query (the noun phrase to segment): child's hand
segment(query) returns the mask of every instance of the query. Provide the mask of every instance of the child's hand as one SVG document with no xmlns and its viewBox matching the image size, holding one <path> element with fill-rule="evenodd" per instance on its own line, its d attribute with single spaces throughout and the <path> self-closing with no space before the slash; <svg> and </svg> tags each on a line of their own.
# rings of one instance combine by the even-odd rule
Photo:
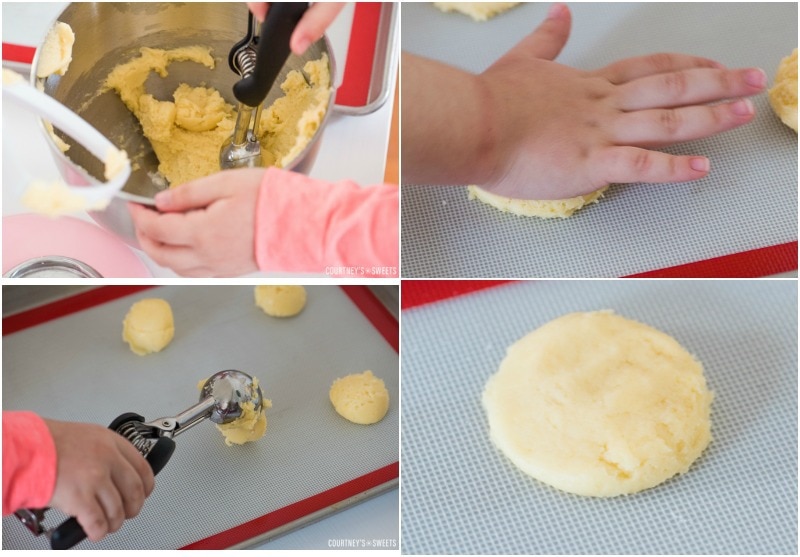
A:
<svg viewBox="0 0 800 557">
<path fill-rule="evenodd" d="M 158 264 L 170 268 L 180 275 L 197 277 L 236 276 L 256 271 L 254 236 L 256 200 L 264 169 L 249 168 L 224 171 L 160 193 L 155 198 L 159 212 L 136 204 L 129 205 L 141 248 Z"/>
<path fill-rule="evenodd" d="M 57 457 L 57 472 L 55 489 L 49 505 L 77 518 L 90 540 L 98 541 L 109 533 L 117 531 L 123 524 L 124 519 L 136 516 L 154 487 L 154 478 L 150 466 L 133 445 L 117 433 L 98 425 L 45 420 L 54 440 Z"/>
<path fill-rule="evenodd" d="M 310 6 L 300 21 L 291 38 L 290 43 L 291 51 L 297 55 L 302 55 L 311 44 L 320 38 L 328 27 L 342 10 L 346 3 L 332 2 L 316 2 Z M 247 2 L 248 7 L 259 22 L 263 22 L 268 11 L 269 3 L 259 2 Z"/>
<path fill-rule="evenodd" d="M 520 199 L 563 199 L 592 192 L 611 183 L 648 182 L 677 182 L 701 178 L 709 172 L 709 160 L 700 156 L 674 156 L 649 149 L 721 133 L 753 120 L 753 105 L 749 100 L 727 101 L 712 107 L 704 104 L 726 99 L 750 96 L 764 91 L 766 78 L 760 69 L 729 70 L 712 60 L 677 54 L 660 54 L 623 60 L 596 71 L 582 71 L 552 62 L 567 41 L 572 21 L 567 6 L 554 4 L 547 20 L 481 75 L 464 77 L 457 74 L 441 75 L 441 68 L 425 67 L 436 63 L 420 59 L 412 60 L 404 79 L 404 108 L 410 107 L 411 135 L 422 117 L 414 114 L 412 94 L 406 97 L 406 79 L 429 81 L 437 75 L 445 83 L 461 83 L 462 114 L 459 134 L 472 136 L 465 148 L 456 134 L 438 143 L 463 150 L 457 160 L 451 155 L 435 158 L 436 152 L 423 138 L 403 138 L 403 162 L 409 166 L 411 179 L 421 183 L 477 184 L 497 194 Z M 428 121 L 424 135 L 437 128 L 436 123 Z M 431 113 L 448 110 L 443 106 Z M 444 168 L 434 168 L 442 160 Z M 447 97 L 440 89 L 436 94 Z"/>
</svg>

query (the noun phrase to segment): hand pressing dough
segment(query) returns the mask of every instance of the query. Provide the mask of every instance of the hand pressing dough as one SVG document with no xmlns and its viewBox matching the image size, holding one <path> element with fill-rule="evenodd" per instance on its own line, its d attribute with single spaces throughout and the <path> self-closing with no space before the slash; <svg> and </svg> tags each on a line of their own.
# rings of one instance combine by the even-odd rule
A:
<svg viewBox="0 0 800 557">
<path fill-rule="evenodd" d="M 561 200 L 526 200 L 507 198 L 487 191 L 477 186 L 468 186 L 468 194 L 470 200 L 476 199 L 503 212 L 508 212 L 519 216 L 549 218 L 566 218 L 585 206 L 599 201 L 608 186 L 584 196 L 580 196 Z"/>
<path fill-rule="evenodd" d="M 346 419 L 354 423 L 368 425 L 379 421 L 387 414 L 389 402 L 389 394 L 383 381 L 375 376 L 369 370 L 359 374 L 351 374 L 334 381 L 329 392 L 329 398 L 337 413 Z"/>
<path fill-rule="evenodd" d="M 254 293 L 256 305 L 262 309 L 266 314 L 275 317 L 290 317 L 298 314 L 304 308 L 306 301 L 306 289 L 302 286 L 281 285 L 277 286 L 267 285 L 261 285 L 255 287 Z"/>
<path fill-rule="evenodd" d="M 152 298 L 141 300 L 133 304 L 123 321 L 123 340 L 129 344 L 132 351 L 138 355 L 144 355 L 160 351 L 170 343 L 174 335 L 174 323 L 172 311 L 169 303 L 162 299 Z"/>
<path fill-rule="evenodd" d="M 605 311 L 567 314 L 546 324 L 511 345 L 496 374 L 488 380 L 482 398 L 494 444 L 522 471 L 553 487 L 578 495 L 608 497 L 634 493 L 660 484 L 676 474 L 686 472 L 710 442 L 710 408 L 712 396 L 706 385 L 702 365 L 670 336 L 648 326 Z"/>
<path fill-rule="evenodd" d="M 167 50 L 142 47 L 140 56 L 115 67 L 106 79 L 105 88 L 115 90 L 128 108 L 140 121 L 143 133 L 150 142 L 159 161 L 158 170 L 173 187 L 220 171 L 219 156 L 222 145 L 233 134 L 237 112 L 215 89 L 181 84 L 173 94 L 173 100 L 158 100 L 145 91 L 145 82 L 152 71 L 166 77 L 169 64 L 174 61 L 191 61 L 213 69 L 215 64 L 209 47 L 191 46 Z M 329 63 L 325 54 L 319 60 L 307 62 L 303 69 L 311 84 L 297 70 L 290 72 L 281 87 L 286 95 L 263 110 L 259 130 L 263 166 L 285 167 L 308 145 L 322 121 L 327 109 L 331 92 Z"/>
<path fill-rule="evenodd" d="M 55 74 L 64 76 L 72 60 L 72 48 L 74 44 L 75 38 L 74 32 L 68 24 L 61 22 L 57 22 L 49 31 L 39 52 L 39 56 L 37 70 L 37 77 L 42 78 Z"/>
<path fill-rule="evenodd" d="M 435 7 L 444 12 L 459 12 L 471 17 L 476 21 L 485 21 L 518 5 L 521 2 L 433 2 Z"/>
<path fill-rule="evenodd" d="M 798 117 L 797 113 L 798 107 L 798 72 L 797 51 L 796 47 L 791 55 L 783 59 L 780 64 L 775 79 L 774 86 L 768 91 L 770 103 L 773 109 L 785 125 L 798 132 Z"/>
<path fill-rule="evenodd" d="M 254 402 L 247 402 L 241 405 L 243 413 L 240 417 L 233 421 L 226 424 L 215 424 L 218 430 L 222 433 L 227 446 L 231 446 L 235 444 L 240 445 L 257 440 L 264 436 L 267 428 L 267 421 L 265 413 L 267 409 L 272 407 L 271 400 L 262 397 L 262 408 L 260 412 L 256 411 Z M 207 379 L 203 379 L 198 384 L 198 390 L 202 391 Z M 259 384 L 258 379 L 254 377 L 253 382 L 254 387 L 258 388 Z"/>
</svg>

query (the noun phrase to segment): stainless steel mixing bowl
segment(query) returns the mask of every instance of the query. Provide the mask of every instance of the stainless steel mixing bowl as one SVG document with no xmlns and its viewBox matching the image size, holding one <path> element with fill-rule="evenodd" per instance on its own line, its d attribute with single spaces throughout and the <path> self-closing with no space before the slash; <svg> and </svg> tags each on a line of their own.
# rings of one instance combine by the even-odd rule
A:
<svg viewBox="0 0 800 557">
<path fill-rule="evenodd" d="M 138 247 L 126 202 L 130 201 L 151 205 L 155 194 L 166 187 L 156 176 L 158 162 L 148 141 L 142 134 L 140 125 L 113 90 L 97 95 L 107 76 L 116 65 L 138 56 L 140 47 L 171 48 L 198 44 L 211 47 L 216 63 L 213 71 L 193 62 L 174 62 L 168 67 L 169 75 L 165 78 L 151 75 L 146 84 L 147 91 L 160 100 L 169 100 L 180 83 L 214 86 L 230 104 L 237 105 L 231 87 L 241 78 L 230 69 L 227 60 L 231 47 L 246 35 L 248 21 L 245 3 L 86 3 L 80 2 L 69 5 L 57 19 L 70 25 L 76 35 L 72 61 L 65 76 L 53 75 L 44 80 L 37 80 L 38 50 L 33 62 L 32 81 L 42 81 L 46 92 L 81 115 L 114 143 L 128 152 L 138 166 L 123 189 L 105 211 L 90 213 L 97 222 L 120 236 L 130 245 Z M 87 185 L 86 173 L 102 180 L 103 166 L 89 152 L 64 137 L 72 145 L 66 155 L 60 152 L 42 125 L 61 172 L 67 183 Z M 267 106 L 283 95 L 279 86 L 289 71 L 302 68 L 306 61 L 319 59 L 326 52 L 330 61 L 331 83 L 335 83 L 335 69 L 329 44 L 324 37 L 311 46 L 303 56 L 291 55 L 265 101 Z M 286 168 L 307 173 L 315 159 L 322 132 L 334 102 L 333 90 L 326 115 L 311 142 Z"/>
</svg>

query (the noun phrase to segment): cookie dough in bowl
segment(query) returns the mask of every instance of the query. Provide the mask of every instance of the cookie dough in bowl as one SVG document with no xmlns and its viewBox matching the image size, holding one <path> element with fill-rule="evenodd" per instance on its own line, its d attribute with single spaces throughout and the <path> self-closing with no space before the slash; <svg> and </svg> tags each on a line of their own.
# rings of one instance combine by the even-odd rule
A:
<svg viewBox="0 0 800 557">
<path fill-rule="evenodd" d="M 174 335 L 174 323 L 172 311 L 168 302 L 162 299 L 154 298 L 140 300 L 133 304 L 123 321 L 123 340 L 129 344 L 131 350 L 139 356 L 161 351 L 170 343 Z"/>
<path fill-rule="evenodd" d="M 255 303 L 259 307 L 268 315 L 275 317 L 291 317 L 300 313 L 305 306 L 306 302 L 306 291 L 303 286 L 291 285 L 259 285 L 254 288 Z"/>
<path fill-rule="evenodd" d="M 653 487 L 678 474 L 685 473 L 710 443 L 710 412 L 712 395 L 706 384 L 702 365 L 673 338 L 651 327 L 606 311 L 568 314 L 547 323 L 511 345 L 497 372 L 487 382 L 481 399 L 488 419 L 491 440 L 510 461 L 526 474 L 560 490 L 583 496 L 608 497 L 634 493 Z"/>
</svg>

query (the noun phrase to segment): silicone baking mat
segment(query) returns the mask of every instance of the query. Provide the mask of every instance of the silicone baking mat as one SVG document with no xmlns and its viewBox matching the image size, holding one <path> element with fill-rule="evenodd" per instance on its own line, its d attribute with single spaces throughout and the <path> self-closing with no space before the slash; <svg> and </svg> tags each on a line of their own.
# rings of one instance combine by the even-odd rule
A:
<svg viewBox="0 0 800 557">
<path fill-rule="evenodd" d="M 713 172 L 705 179 L 690 183 L 614 186 L 601 201 L 564 220 L 530 219 L 504 214 L 477 201 L 469 201 L 464 187 L 402 186 L 402 268 L 404 277 L 606 277 L 625 276 L 793 242 L 797 240 L 797 135 L 776 118 L 764 93 L 753 99 L 758 116 L 749 125 L 709 139 L 690 142 L 666 150 L 675 154 L 703 154 L 710 157 Z M 765 70 L 771 82 L 780 61 L 797 46 L 797 3 L 570 3 L 573 14 L 572 36 L 557 61 L 589 71 L 627 57 L 662 51 L 678 51 L 709 57 L 732 67 L 758 66 Z M 438 60 L 478 73 L 486 68 L 544 20 L 550 3 L 533 3 L 520 6 L 487 22 L 477 23 L 464 15 L 440 13 L 428 2 L 402 5 L 402 49 L 406 51 Z M 735 276 L 761 275 L 797 268 L 797 244 L 785 247 L 786 263 L 776 269 L 748 255 L 750 269 L 732 271 Z M 708 269 L 684 268 L 682 277 L 709 273 Z M 728 276 L 724 268 L 711 269 L 710 276 Z"/>
<path fill-rule="evenodd" d="M 4 320 L 3 355 L 3 410 L 29 409 L 49 418 L 107 424 L 124 412 L 135 412 L 149 419 L 174 415 L 198 401 L 197 382 L 222 369 L 240 369 L 259 377 L 264 394 L 274 405 L 267 411 L 268 429 L 262 441 L 228 448 L 211 422 L 202 423 L 176 438 L 175 454 L 156 479 L 156 487 L 139 516 L 125 522 L 123 528 L 99 543 L 81 542 L 79 549 L 158 549 L 227 547 L 334 511 L 397 482 L 399 442 L 397 323 L 364 287 L 308 287 L 308 303 L 302 313 L 291 319 L 270 318 L 253 304 L 253 287 L 179 286 L 137 291 L 120 299 L 113 288 L 100 289 Z M 335 378 L 369 369 L 385 381 L 390 394 L 390 409 L 383 421 L 371 426 L 355 425 L 337 415 L 328 399 L 328 389 Z M 136 299 L 161 296 L 172 305 L 176 326 L 176 337 L 164 351 L 144 357 L 135 356 L 121 339 L 121 321 Z M 34 537 L 13 517 L 3 518 L 3 549 L 46 549 L 46 539 Z M 60 523 L 64 515 L 50 510 L 45 523 L 50 527 Z M 46 314 L 51 320 L 10 333 L 40 320 Z"/>
<path fill-rule="evenodd" d="M 797 285 L 795 281 L 614 281 L 521 282 L 493 287 L 402 311 L 402 431 L 401 548 L 405 554 L 456 554 L 797 554 Z M 508 346 L 533 329 L 567 312 L 610 309 L 671 334 L 703 363 L 708 384 L 716 395 L 712 408 L 712 443 L 686 474 L 639 494 L 608 499 L 586 498 L 561 492 L 522 474 L 492 445 L 480 400 L 484 384 L 496 370 Z M 417 295 L 426 285 L 414 284 L 415 292 L 403 290 L 404 309 L 424 299 Z M 452 295 L 437 281 L 438 297 Z"/>
</svg>

